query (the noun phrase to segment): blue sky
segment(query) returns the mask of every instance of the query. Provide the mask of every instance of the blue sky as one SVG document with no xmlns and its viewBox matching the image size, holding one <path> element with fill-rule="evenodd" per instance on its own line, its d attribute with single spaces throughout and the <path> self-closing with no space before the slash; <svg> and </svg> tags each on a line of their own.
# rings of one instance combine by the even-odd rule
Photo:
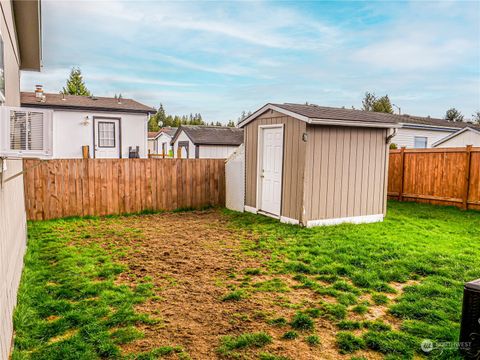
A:
<svg viewBox="0 0 480 360">
<path fill-rule="evenodd" d="M 364 91 L 371 91 L 379 95 L 388 94 L 393 102 L 402 108 L 403 113 L 441 117 L 449 107 L 457 107 L 467 118 L 480 107 L 480 1 L 359 2 L 289 2 L 249 1 L 221 2 L 57 1 L 42 0 L 44 68 L 42 73 L 26 72 L 22 74 L 22 90 L 32 90 L 35 84 L 42 83 L 48 92 L 58 92 L 64 84 L 72 66 L 81 67 L 88 88 L 97 96 L 113 96 L 116 92 L 155 107 L 163 103 L 168 113 L 176 114 L 201 113 L 205 120 L 226 122 L 239 116 L 242 110 L 253 111 L 268 102 L 308 102 L 328 106 L 360 106 Z"/>
</svg>

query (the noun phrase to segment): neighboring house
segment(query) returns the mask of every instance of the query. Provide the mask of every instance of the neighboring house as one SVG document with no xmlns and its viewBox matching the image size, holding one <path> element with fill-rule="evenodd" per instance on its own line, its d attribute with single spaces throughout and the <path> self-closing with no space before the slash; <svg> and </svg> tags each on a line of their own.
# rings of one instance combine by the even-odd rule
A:
<svg viewBox="0 0 480 360">
<path fill-rule="evenodd" d="M 440 119 L 425 117 L 421 117 L 406 115 L 393 115 L 401 126 L 391 142 L 396 144 L 398 148 L 402 147 L 413 148 L 430 148 L 434 146 L 433 144 L 446 137 L 469 125 L 468 123 L 462 122 L 454 122 Z"/>
<path fill-rule="evenodd" d="M 131 150 L 138 151 L 138 155 L 143 158 L 147 156 L 147 122 L 149 114 L 156 110 L 131 99 L 119 99 L 106 97 L 80 96 L 57 94 L 44 94 L 41 86 L 37 86 L 36 92 L 21 92 L 21 108 L 6 108 L 5 116 L 11 118 L 10 122 L 3 123 L 2 132 L 4 136 L 0 141 L 2 152 L 14 155 L 29 155 L 48 159 L 69 158 L 80 158 L 84 156 L 83 147 L 87 147 L 90 158 L 128 158 Z"/>
<path fill-rule="evenodd" d="M 24 254 L 26 247 L 26 220 L 23 177 L 18 175 L 24 171 L 21 159 L 8 158 L 0 149 L 0 360 L 8 360 L 12 343 L 13 327 L 12 317 L 17 298 L 17 291 L 22 272 Z M 11 1 L 1 0 L 0 6 L 0 125 L 7 123 L 11 120 L 3 112 L 6 106 L 13 107 L 20 107 L 20 70 L 30 70 L 39 71 L 41 67 L 41 13 L 39 1 Z"/>
<path fill-rule="evenodd" d="M 149 154 L 157 154 L 166 156 L 170 156 L 170 152 L 172 151 L 171 141 L 177 130 L 177 128 L 168 127 L 160 129 L 158 132 L 148 132 L 148 148 Z"/>
<path fill-rule="evenodd" d="M 230 156 L 237 147 L 243 143 L 243 129 L 227 127 L 211 126 L 180 126 L 176 132 L 171 142 L 175 157 L 180 158 L 226 158 Z"/>
<path fill-rule="evenodd" d="M 308 226 L 328 225 L 346 222 L 358 223 L 382 221 L 386 211 L 389 142 L 394 131 L 399 126 L 392 115 L 380 113 L 323 107 L 314 105 L 290 104 L 267 104 L 240 122 L 238 126 L 245 130 L 245 210 L 278 218 L 283 222 Z"/>
<path fill-rule="evenodd" d="M 436 147 L 464 147 L 468 145 L 471 145 L 475 147 L 480 147 L 480 127 L 474 127 L 470 125 L 459 130 L 436 142 L 431 146 Z"/>
</svg>

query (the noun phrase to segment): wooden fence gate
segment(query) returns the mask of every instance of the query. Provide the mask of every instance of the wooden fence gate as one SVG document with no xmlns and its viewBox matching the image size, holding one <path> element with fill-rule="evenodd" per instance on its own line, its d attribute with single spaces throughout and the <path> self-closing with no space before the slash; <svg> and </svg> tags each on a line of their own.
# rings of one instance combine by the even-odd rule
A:
<svg viewBox="0 0 480 360">
<path fill-rule="evenodd" d="M 480 148 L 474 148 L 468 146 L 464 148 L 399 149 L 390 151 L 389 168 L 388 194 L 389 198 L 407 201 L 425 202 L 440 205 L 451 205 L 461 207 L 465 209 L 475 209 L 480 210 Z"/>
<path fill-rule="evenodd" d="M 31 220 L 42 220 L 72 216 L 101 215 L 132 213 L 148 210 L 172 210 L 182 208 L 198 208 L 208 206 L 225 206 L 225 167 L 223 159 L 78 159 L 56 160 L 29 160 L 24 160 L 24 181 L 27 218 Z"/>
</svg>

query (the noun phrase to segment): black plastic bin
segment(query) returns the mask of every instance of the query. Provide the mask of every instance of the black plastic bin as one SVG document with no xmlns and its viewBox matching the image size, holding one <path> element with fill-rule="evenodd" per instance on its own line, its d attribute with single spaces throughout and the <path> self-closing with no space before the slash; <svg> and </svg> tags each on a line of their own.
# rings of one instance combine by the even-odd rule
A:
<svg viewBox="0 0 480 360">
<path fill-rule="evenodd" d="M 466 283 L 464 287 L 464 293 L 461 325 L 460 340 L 460 350 L 465 357 L 469 359 L 480 359 L 480 279 L 478 279 L 473 281 Z"/>
</svg>

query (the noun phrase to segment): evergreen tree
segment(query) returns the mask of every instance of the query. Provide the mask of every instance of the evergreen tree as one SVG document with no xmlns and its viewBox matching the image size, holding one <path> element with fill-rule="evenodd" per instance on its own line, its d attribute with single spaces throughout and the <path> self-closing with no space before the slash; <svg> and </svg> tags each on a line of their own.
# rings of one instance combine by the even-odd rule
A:
<svg viewBox="0 0 480 360">
<path fill-rule="evenodd" d="M 449 121 L 456 122 L 461 122 L 464 120 L 464 116 L 462 115 L 460 111 L 459 111 L 455 108 L 449 108 L 451 109 L 447 110 L 444 118 Z"/>
<path fill-rule="evenodd" d="M 472 113 L 472 122 L 475 124 L 480 125 L 480 111 L 476 111 L 473 115 Z"/>
<path fill-rule="evenodd" d="M 393 108 L 388 95 L 383 96 L 379 98 L 376 97 L 374 93 L 366 92 L 363 100 L 362 101 L 363 110 L 366 111 L 381 112 L 393 114 Z"/>
<path fill-rule="evenodd" d="M 72 68 L 69 78 L 67 80 L 66 86 L 62 89 L 61 93 L 68 95 L 91 96 L 91 92 L 87 89 L 85 84 L 83 80 L 83 77 L 79 68 Z"/>
<path fill-rule="evenodd" d="M 234 127 L 236 126 L 234 121 L 233 120 L 229 120 L 227 124 L 228 127 Z"/>
</svg>

